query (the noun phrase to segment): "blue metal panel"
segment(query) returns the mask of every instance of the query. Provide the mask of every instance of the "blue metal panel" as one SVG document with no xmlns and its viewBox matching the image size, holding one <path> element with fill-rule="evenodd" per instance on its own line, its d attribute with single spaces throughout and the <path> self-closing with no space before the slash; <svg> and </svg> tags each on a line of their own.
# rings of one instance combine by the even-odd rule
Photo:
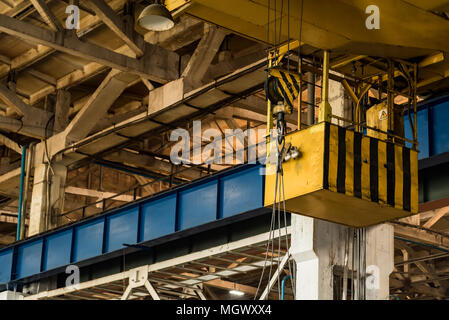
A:
<svg viewBox="0 0 449 320">
<path fill-rule="evenodd" d="M 28 277 L 66 265 L 72 262 L 78 262 L 123 248 L 123 244 L 133 244 L 150 240 L 182 230 L 194 227 L 247 211 L 263 207 L 263 176 L 259 176 L 259 166 L 243 166 L 194 183 L 151 199 L 143 199 L 120 208 L 114 209 L 96 218 L 77 222 L 73 226 L 53 231 L 25 242 L 21 242 L 0 250 L 0 284 L 13 280 Z"/>
<path fill-rule="evenodd" d="M 72 229 L 50 235 L 46 238 L 46 242 L 44 254 L 43 271 L 50 270 L 62 266 L 70 264 L 70 260 L 72 237 Z"/>
<path fill-rule="evenodd" d="M 41 269 L 41 260 L 43 244 L 43 239 L 38 239 L 31 242 L 27 242 L 22 244 L 18 247 L 17 256 L 17 271 L 16 269 L 17 277 L 15 278 L 19 279 L 39 273 Z"/>
<path fill-rule="evenodd" d="M 13 259 L 13 248 L 10 248 L 10 249 L 0 252 L 0 284 L 3 283 L 9 282 L 11 279 L 11 275 Z"/>
<path fill-rule="evenodd" d="M 430 108 L 432 122 L 431 131 L 431 135 L 433 139 L 432 148 L 432 155 L 437 155 L 449 151 L 449 132 L 448 128 L 449 120 L 449 101 L 446 101 L 439 104 L 435 105 Z"/>
<path fill-rule="evenodd" d="M 428 114 L 428 110 L 429 109 L 425 108 L 417 112 L 418 129 L 417 134 L 419 146 L 418 147 L 419 152 L 418 159 L 422 159 L 430 157 L 429 148 L 429 137 Z M 405 137 L 413 141 L 413 135 L 410 126 L 407 114 L 404 118 Z M 410 148 L 412 147 L 412 143 L 408 142 L 407 141 L 406 146 Z M 412 121 L 413 119 L 413 113 L 412 116 Z"/>
<path fill-rule="evenodd" d="M 96 219 L 96 220 L 76 226 L 75 231 L 75 238 L 73 250 L 73 261 L 76 262 L 84 260 L 92 257 L 97 256 L 102 254 L 103 241 L 104 223 L 104 219 Z"/>
<path fill-rule="evenodd" d="M 220 179 L 220 218 L 225 218 L 237 214 L 249 211 L 263 206 L 263 177 L 260 173 L 259 167 L 254 167 L 254 168 L 233 174 Z"/>
<path fill-rule="evenodd" d="M 141 231 L 140 229 L 141 238 L 139 242 L 151 240 L 171 233 L 175 232 L 176 214 L 176 205 L 177 193 L 172 194 L 156 200 L 150 200 L 149 202 L 142 204 L 142 210 Z"/>
<path fill-rule="evenodd" d="M 139 218 L 139 206 L 134 206 L 118 213 L 113 214 L 107 217 L 106 234 L 105 252 L 111 252 L 123 248 L 123 244 L 133 244 L 137 243 L 138 222 Z"/>
<path fill-rule="evenodd" d="M 182 230 L 193 227 L 216 220 L 217 216 L 217 207 L 218 181 L 215 180 L 204 184 L 197 185 L 189 189 L 181 191 L 179 195 L 179 230 Z"/>
</svg>

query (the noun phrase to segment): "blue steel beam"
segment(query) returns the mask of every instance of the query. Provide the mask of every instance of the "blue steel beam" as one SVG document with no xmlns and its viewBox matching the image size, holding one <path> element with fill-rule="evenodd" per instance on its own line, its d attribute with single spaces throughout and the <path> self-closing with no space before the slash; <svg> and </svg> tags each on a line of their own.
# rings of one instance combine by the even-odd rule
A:
<svg viewBox="0 0 449 320">
<path fill-rule="evenodd" d="M 186 186 L 179 187 L 157 196 L 145 198 L 82 221 L 22 241 L 0 250 L 0 284 L 24 280 L 74 263 L 78 264 L 100 257 L 108 258 L 133 245 L 138 245 L 178 232 L 192 230 L 203 225 L 233 217 L 240 214 L 263 208 L 264 176 L 260 174 L 260 165 L 245 165 L 200 180 Z"/>
<path fill-rule="evenodd" d="M 156 196 L 142 199 L 96 216 L 50 232 L 19 242 L 0 250 L 0 284 L 21 280 L 54 270 L 73 263 L 85 263 L 101 257 L 107 258 L 126 248 L 138 247 L 144 243 L 183 231 L 193 230 L 199 226 L 225 219 L 263 207 L 264 177 L 258 173 L 261 166 L 253 165 L 245 165 L 218 174 Z M 449 96 L 420 104 L 418 111 L 418 138 L 421 160 L 449 151 L 449 132 L 446 128 L 449 118 Z M 406 137 L 411 138 L 411 129 L 406 125 Z"/>
<path fill-rule="evenodd" d="M 449 132 L 448 128 L 449 118 L 449 96 L 445 96 L 421 102 L 417 109 L 418 126 L 417 135 L 418 133 L 419 153 L 418 157 L 420 160 L 433 157 L 449 151 Z M 404 119 L 405 136 L 409 139 L 413 139 L 412 131 L 408 122 L 408 117 L 406 112 Z M 407 143 L 407 147 L 411 147 L 411 143 Z"/>
</svg>

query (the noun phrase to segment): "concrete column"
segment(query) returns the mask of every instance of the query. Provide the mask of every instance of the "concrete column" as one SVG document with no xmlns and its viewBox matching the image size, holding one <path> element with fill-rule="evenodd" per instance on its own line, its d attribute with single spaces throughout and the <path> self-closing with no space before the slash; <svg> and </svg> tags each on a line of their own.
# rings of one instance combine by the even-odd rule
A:
<svg viewBox="0 0 449 320">
<path fill-rule="evenodd" d="M 307 124 L 309 125 L 313 125 L 315 120 L 315 86 L 316 78 L 314 73 L 313 72 L 309 72 L 307 76 L 307 82 L 308 80 L 307 89 L 307 102 L 309 103 L 307 106 Z"/>
<path fill-rule="evenodd" d="M 67 169 L 65 166 L 58 164 L 49 165 L 45 155 L 45 145 L 42 143 L 36 147 L 34 169 L 34 176 L 30 214 L 30 219 L 28 231 L 28 237 L 59 226 L 59 214 L 63 208 L 65 183 L 67 174 Z"/>
<path fill-rule="evenodd" d="M 389 277 L 394 268 L 394 226 L 387 224 L 379 225 L 367 228 L 366 233 L 366 259 L 367 271 L 366 300 L 385 300 L 389 299 Z"/>
<path fill-rule="evenodd" d="M 70 92 L 66 90 L 61 89 L 57 91 L 55 110 L 54 131 L 59 132 L 63 131 L 67 126 L 69 122 L 69 116 L 70 112 L 69 112 L 71 101 L 71 96 Z"/>
<path fill-rule="evenodd" d="M 0 292 L 0 299 L 1 301 L 8 300 L 23 300 L 23 295 L 17 292 L 11 291 L 2 291 L 4 292 Z"/>
<path fill-rule="evenodd" d="M 348 234 L 348 227 L 304 216 L 292 214 L 292 229 L 291 250 L 292 256 L 296 264 L 296 299 L 301 300 L 332 300 L 334 296 L 334 266 L 344 267 L 345 245 Z M 366 264 L 367 268 L 366 291 L 366 299 L 371 300 L 389 299 L 389 276 L 393 269 L 394 250 L 393 243 L 393 228 L 386 224 L 367 228 L 366 233 Z M 352 267 L 352 237 L 349 244 L 349 254 L 348 269 Z"/>
<path fill-rule="evenodd" d="M 329 102 L 332 107 L 332 111 L 333 115 L 339 116 L 339 117 L 347 119 L 352 120 L 352 106 L 350 98 L 347 94 L 343 86 L 340 82 L 329 79 Z M 342 126 L 346 126 L 350 124 L 349 123 L 335 119 L 333 119 L 332 123 Z"/>
<path fill-rule="evenodd" d="M 345 239 L 347 235 L 345 227 L 339 225 L 316 219 L 299 215 L 292 214 L 291 222 L 292 226 L 291 245 L 291 250 L 292 256 L 296 263 L 296 299 L 301 300 L 333 300 L 333 265 L 343 265 L 344 257 Z"/>
</svg>

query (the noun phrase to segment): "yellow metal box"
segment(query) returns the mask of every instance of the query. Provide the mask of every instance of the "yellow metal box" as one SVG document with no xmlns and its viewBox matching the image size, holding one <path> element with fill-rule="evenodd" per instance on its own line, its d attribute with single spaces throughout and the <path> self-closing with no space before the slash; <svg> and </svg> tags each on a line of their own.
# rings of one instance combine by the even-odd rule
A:
<svg viewBox="0 0 449 320">
<path fill-rule="evenodd" d="M 406 147 L 383 141 L 328 123 L 324 122 L 286 136 L 286 142 L 299 149 L 300 156 L 283 163 L 285 197 L 287 211 L 354 227 L 364 227 L 403 217 L 412 215 L 418 212 L 418 165 L 417 152 Z M 276 174 L 265 176 L 265 206 L 273 206 Z"/>
</svg>

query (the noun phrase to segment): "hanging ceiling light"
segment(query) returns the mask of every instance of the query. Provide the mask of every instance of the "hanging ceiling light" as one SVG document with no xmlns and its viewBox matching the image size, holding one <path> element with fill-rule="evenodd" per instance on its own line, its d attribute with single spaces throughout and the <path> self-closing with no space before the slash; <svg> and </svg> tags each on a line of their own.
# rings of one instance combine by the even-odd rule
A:
<svg viewBox="0 0 449 320">
<path fill-rule="evenodd" d="M 155 3 L 148 6 L 143 10 L 138 19 L 138 23 L 141 27 L 151 31 L 165 31 L 171 29 L 174 25 L 174 20 L 171 14 L 165 6 L 165 5 L 159 3 Z"/>
<path fill-rule="evenodd" d="M 231 295 L 242 296 L 246 293 L 243 292 L 238 290 L 230 290 L 229 292 Z"/>
</svg>

